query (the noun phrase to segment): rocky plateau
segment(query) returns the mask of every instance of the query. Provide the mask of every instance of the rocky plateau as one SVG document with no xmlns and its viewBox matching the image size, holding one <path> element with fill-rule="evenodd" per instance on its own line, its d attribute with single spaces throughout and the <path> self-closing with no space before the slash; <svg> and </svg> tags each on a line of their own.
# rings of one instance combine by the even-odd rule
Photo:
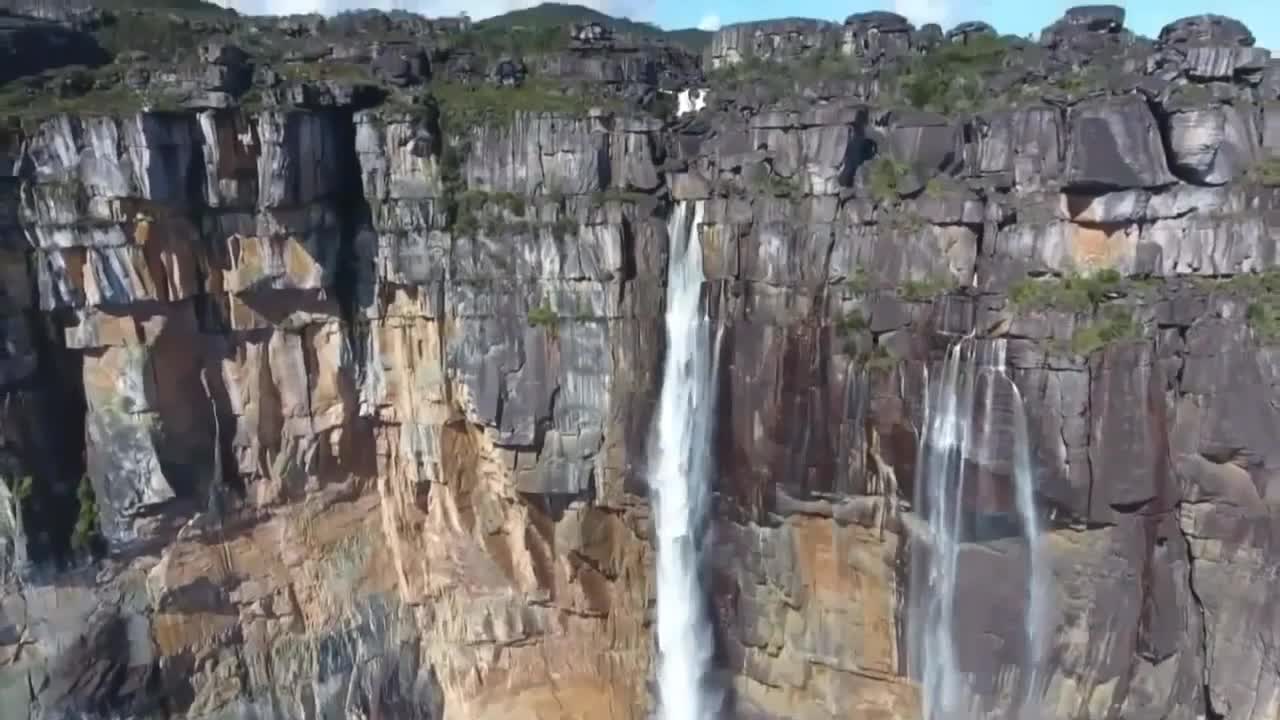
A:
<svg viewBox="0 0 1280 720">
<path fill-rule="evenodd" d="M 6 0 L 0 18 L 0 708 L 4 720 L 120 719 L 641 720 L 653 708 L 653 547 L 645 468 L 661 370 L 669 218 L 676 203 L 701 203 L 705 303 L 718 329 L 713 527 L 707 576 L 724 716 L 746 720 L 919 720 L 919 692 L 908 675 L 906 589 L 926 369 L 963 335 L 1003 339 L 1025 410 L 1052 577 L 1052 624 L 1041 717 L 1047 720 L 1273 720 L 1280 710 L 1280 214 L 1280 65 L 1241 22 L 1210 14 L 1171 21 L 1154 40 L 1131 33 L 1118 6 L 1074 7 L 1032 41 L 977 23 L 916 27 L 891 12 L 856 13 L 841 23 L 790 18 L 680 34 L 598 18 L 474 22 L 378 12 L 250 18 L 196 2 L 161 8 L 46 0 Z M 957 614 L 961 669 L 982 681 L 980 717 L 998 718 L 1021 679 L 1014 657 L 1027 572 L 1015 537 L 975 536 Z M 975 522 L 1008 515 L 1013 500 L 997 484 L 964 502 Z"/>
</svg>

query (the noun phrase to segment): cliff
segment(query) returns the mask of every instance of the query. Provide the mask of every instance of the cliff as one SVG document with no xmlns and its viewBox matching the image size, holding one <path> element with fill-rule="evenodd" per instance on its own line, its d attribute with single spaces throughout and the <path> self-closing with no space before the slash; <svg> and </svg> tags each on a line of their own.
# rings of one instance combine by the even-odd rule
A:
<svg viewBox="0 0 1280 720">
<path fill-rule="evenodd" d="M 1002 338 L 1025 410 L 1054 601 L 1042 717 L 1259 720 L 1280 714 L 1280 621 L 1274 614 L 1280 512 L 1270 507 L 1280 454 L 1280 67 L 1238 21 L 1208 15 L 1173 21 L 1154 41 L 1128 32 L 1120 8 L 1074 8 L 1032 43 L 971 22 L 944 33 L 883 12 L 853 15 L 842 24 L 797 19 L 724 27 L 701 52 L 663 37 L 612 35 L 605 26 L 489 28 L 398 13 L 251 19 L 216 10 L 106 10 L 36 3 L 15 7 L 54 19 L 0 16 L 0 112 L 10 119 L 0 136 L 0 703 L 6 718 L 637 718 L 651 707 L 653 556 L 645 464 L 662 363 L 668 220 L 675 202 L 703 203 L 704 302 L 720 330 L 709 595 L 727 716 L 745 718 L 919 718 L 918 689 L 908 678 L 906 592 L 927 369 L 958 336 Z M 995 717 L 1025 679 L 1014 658 L 1028 572 L 1014 537 L 996 531 L 967 543 L 957 616 L 959 659 Z M 1007 473 L 998 472 L 964 510 L 977 523 L 1010 513 Z"/>
</svg>

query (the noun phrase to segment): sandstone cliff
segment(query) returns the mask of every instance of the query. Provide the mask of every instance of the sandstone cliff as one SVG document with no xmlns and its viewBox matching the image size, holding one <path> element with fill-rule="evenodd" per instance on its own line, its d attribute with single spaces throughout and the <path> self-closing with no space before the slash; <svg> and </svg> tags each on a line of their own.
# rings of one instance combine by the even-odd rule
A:
<svg viewBox="0 0 1280 720">
<path fill-rule="evenodd" d="M 501 31 L 401 13 L 252 19 L 219 12 L 49 10 L 57 22 L 0 16 L 0 49 L 16 58 L 0 90 L 7 126 L 0 134 L 0 704 L 6 718 L 644 718 L 651 703 L 652 552 L 644 466 L 660 372 L 668 216 L 674 202 L 702 202 L 706 304 L 722 331 L 710 600 L 731 718 L 918 718 L 918 699 L 906 671 L 906 557 L 926 364 L 961 334 L 1004 338 L 1028 414 L 1040 509 L 1049 525 L 1054 629 L 1044 718 L 1262 720 L 1280 715 L 1280 624 L 1272 605 L 1280 512 L 1271 509 L 1280 450 L 1280 67 L 1238 21 L 1209 15 L 1172 22 L 1155 41 L 1130 34 L 1118 7 L 1076 8 L 1030 43 L 969 22 L 947 33 L 882 12 L 850 16 L 843 24 L 794 20 L 725 27 L 699 53 L 661 38 L 613 36 L 602 26 Z M 967 545 L 960 659 L 996 713 L 1019 682 L 1008 618 L 1026 602 L 1019 547 L 998 533 Z M 968 505 L 974 517 L 999 517 L 1013 502 L 998 482 Z"/>
</svg>

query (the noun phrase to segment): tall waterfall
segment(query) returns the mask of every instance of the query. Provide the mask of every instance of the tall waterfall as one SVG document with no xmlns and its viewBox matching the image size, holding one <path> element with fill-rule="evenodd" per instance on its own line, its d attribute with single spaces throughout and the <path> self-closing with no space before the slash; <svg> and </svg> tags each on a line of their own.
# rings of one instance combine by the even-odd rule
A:
<svg viewBox="0 0 1280 720">
<path fill-rule="evenodd" d="M 1043 650 L 1047 597 L 1047 569 L 1040 550 L 1040 522 L 1035 508 L 1033 468 L 1030 455 L 1026 417 L 1021 395 L 1006 371 L 1006 341 L 965 338 L 951 345 L 936 377 L 929 378 L 919 459 L 917 464 L 914 507 L 926 527 L 912 542 L 912 576 L 909 614 L 911 675 L 921 682 L 925 720 L 965 720 L 989 716 L 977 708 L 967 678 L 959 667 L 956 634 L 958 587 L 965 544 L 978 535 L 1017 536 L 1026 546 L 1028 584 L 1025 613 L 1021 620 L 1026 645 L 1021 660 L 1023 694 L 1007 717 L 1038 718 L 1038 668 Z M 1012 491 L 1013 523 L 1002 523 L 981 512 L 982 495 L 991 496 L 993 487 Z"/>
<path fill-rule="evenodd" d="M 700 547 L 709 501 L 711 423 L 713 418 L 714 349 L 711 345 L 710 324 L 699 300 L 704 279 L 699 231 L 702 217 L 702 203 L 679 202 L 669 224 L 670 253 L 666 302 L 667 351 L 649 480 L 654 506 L 657 543 L 657 616 L 659 717 L 663 720 L 711 720 L 719 711 L 720 697 L 705 683 L 713 652 L 713 636 L 704 605 Z"/>
</svg>

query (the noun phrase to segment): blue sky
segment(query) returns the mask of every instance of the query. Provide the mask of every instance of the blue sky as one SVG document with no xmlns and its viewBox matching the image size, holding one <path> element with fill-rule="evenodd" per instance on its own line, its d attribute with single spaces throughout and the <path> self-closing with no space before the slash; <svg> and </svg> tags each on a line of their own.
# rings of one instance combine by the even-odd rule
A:
<svg viewBox="0 0 1280 720">
<path fill-rule="evenodd" d="M 788 0 L 781 2 L 766 0 L 560 0 L 588 5 L 608 13 L 656 23 L 667 28 L 705 26 L 789 16 L 810 17 L 840 21 L 853 12 L 877 9 L 897 10 L 918 25 L 933 21 L 948 27 L 966 20 L 986 20 L 1003 33 L 1037 33 L 1073 5 L 1085 4 L 1086 0 L 851 0 Z M 1257 45 L 1280 50 L 1280 0 L 1111 0 L 1127 9 L 1127 27 L 1153 38 L 1168 21 L 1210 11 L 1244 20 L 1258 39 Z M 536 4 L 542 0 L 216 0 L 241 12 L 257 14 L 326 13 L 355 8 L 406 9 L 429 16 L 454 15 L 465 11 L 477 19 Z"/>
<path fill-rule="evenodd" d="M 828 0 L 790 0 L 784 3 L 754 0 L 653 0 L 652 20 L 665 27 L 689 27 L 714 17 L 725 24 L 785 15 L 840 20 L 853 12 L 875 9 L 895 10 L 917 22 L 938 21 L 945 27 L 967 20 L 985 20 L 1002 32 L 1023 35 L 1038 32 L 1061 15 L 1066 8 L 1085 3 L 1056 0 L 883 0 L 879 2 L 832 2 Z M 1126 25 L 1132 30 L 1151 37 L 1156 36 L 1163 25 L 1181 17 L 1209 12 L 1230 16 L 1245 22 L 1257 38 L 1259 46 L 1280 49 L 1280 2 L 1273 0 L 1135 0 L 1116 2 L 1127 9 Z"/>
</svg>

